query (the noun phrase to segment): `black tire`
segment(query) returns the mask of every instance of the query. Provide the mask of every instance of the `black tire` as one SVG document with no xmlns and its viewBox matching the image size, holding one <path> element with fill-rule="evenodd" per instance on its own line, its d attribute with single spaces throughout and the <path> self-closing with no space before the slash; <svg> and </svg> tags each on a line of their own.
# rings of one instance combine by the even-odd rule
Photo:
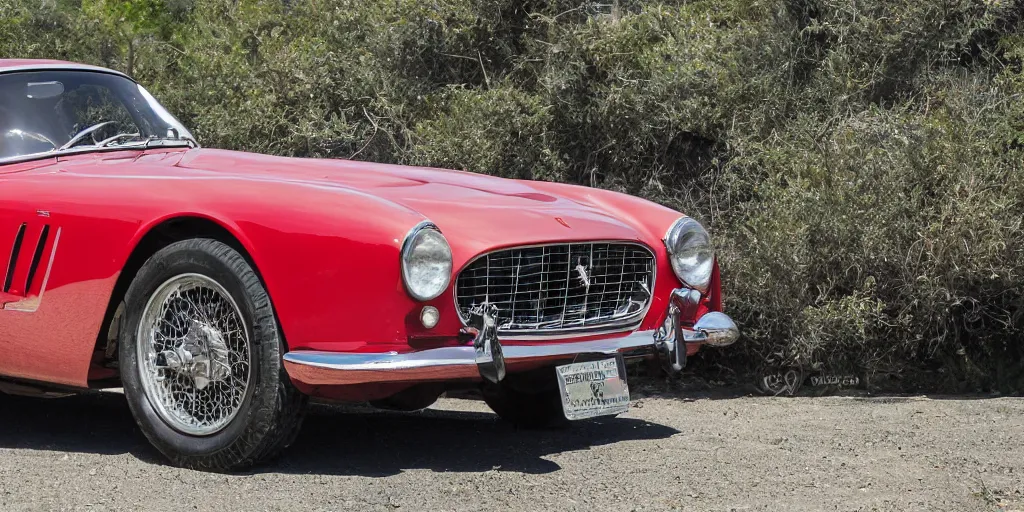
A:
<svg viewBox="0 0 1024 512">
<path fill-rule="evenodd" d="M 119 358 L 125 395 L 137 423 L 150 442 L 175 465 L 199 470 L 230 471 L 245 469 L 274 457 L 294 440 L 300 428 L 308 399 L 292 385 L 284 369 L 282 359 L 285 347 L 279 333 L 277 319 L 268 295 L 258 276 L 242 255 L 224 243 L 208 239 L 192 239 L 171 244 L 153 255 L 139 271 L 126 294 L 126 309 L 119 339 Z M 250 383 L 236 415 L 223 429 L 211 435 L 201 437 L 182 433 L 163 420 L 148 399 L 141 380 L 137 348 L 137 335 L 144 310 L 151 296 L 167 281 L 182 274 L 199 274 L 215 281 L 229 293 L 237 305 L 245 322 L 250 342 Z"/>
<path fill-rule="evenodd" d="M 564 415 L 554 368 L 543 368 L 531 372 L 507 375 L 505 379 L 498 384 L 485 382 L 481 390 L 485 402 L 500 418 L 520 428 L 529 429 L 566 428 L 571 423 Z"/>
</svg>

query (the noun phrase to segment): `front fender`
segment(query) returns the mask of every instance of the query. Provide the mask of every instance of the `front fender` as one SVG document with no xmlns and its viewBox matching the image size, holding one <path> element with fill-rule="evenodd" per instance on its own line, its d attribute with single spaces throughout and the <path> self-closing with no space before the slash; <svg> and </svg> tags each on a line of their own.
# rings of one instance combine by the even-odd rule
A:
<svg viewBox="0 0 1024 512">
<path fill-rule="evenodd" d="M 135 238 L 140 239 L 150 228 L 176 216 L 190 216 L 212 220 L 228 230 L 246 250 L 259 271 L 272 301 L 289 348 L 354 352 L 408 349 L 408 324 L 414 325 L 421 306 L 405 292 L 400 273 L 400 251 L 405 234 L 425 217 L 409 209 L 361 192 L 337 188 L 312 187 L 305 184 L 278 183 L 272 192 L 283 200 L 266 202 L 265 196 L 244 190 L 219 189 L 215 197 L 198 197 L 145 223 Z M 442 311 L 443 323 L 431 331 L 457 335 L 459 326 L 448 292 L 432 302 Z"/>
</svg>

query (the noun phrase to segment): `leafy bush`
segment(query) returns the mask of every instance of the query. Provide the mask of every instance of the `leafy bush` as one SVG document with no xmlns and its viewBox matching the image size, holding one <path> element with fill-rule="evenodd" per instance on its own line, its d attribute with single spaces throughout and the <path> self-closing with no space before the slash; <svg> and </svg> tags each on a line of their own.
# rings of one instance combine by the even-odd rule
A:
<svg viewBox="0 0 1024 512">
<path fill-rule="evenodd" d="M 729 311 L 743 325 L 742 343 L 715 356 L 752 370 L 764 364 L 858 371 L 876 386 L 915 386 L 946 390 L 1024 389 L 1022 303 L 1024 95 L 1024 3 L 1005 0 L 666 0 L 660 1 L 518 0 L 208 0 L 0 0 L 0 55 L 73 59 L 131 71 L 191 127 L 205 145 L 290 155 L 349 158 L 450 167 L 505 176 L 572 182 L 638 194 L 686 212 L 708 224 L 718 244 Z"/>
</svg>

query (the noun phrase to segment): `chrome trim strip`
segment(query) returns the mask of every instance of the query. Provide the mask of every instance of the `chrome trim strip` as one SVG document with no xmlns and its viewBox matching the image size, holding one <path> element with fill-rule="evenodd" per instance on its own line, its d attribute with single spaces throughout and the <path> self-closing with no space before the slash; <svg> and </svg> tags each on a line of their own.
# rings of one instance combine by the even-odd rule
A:
<svg viewBox="0 0 1024 512">
<path fill-rule="evenodd" d="M 368 371 L 381 370 L 398 371 L 417 368 L 459 365 L 476 366 L 474 347 L 470 346 L 440 348 L 402 354 L 396 352 L 364 354 L 323 352 L 319 351 L 290 351 L 283 356 L 284 361 L 308 366 L 341 371 Z"/>
<path fill-rule="evenodd" d="M 286 362 L 338 371 L 397 371 L 429 367 L 459 366 L 464 365 L 476 367 L 476 353 L 473 346 L 439 348 L 401 354 L 396 352 L 367 354 L 314 351 L 292 351 L 283 355 Z M 505 360 L 510 362 L 591 353 L 611 354 L 654 346 L 654 330 L 635 332 L 625 336 L 616 338 L 570 343 L 534 345 L 502 345 Z"/>
<path fill-rule="evenodd" d="M 148 150 L 166 148 L 193 149 L 201 147 L 197 144 L 190 144 L 185 139 L 180 142 L 176 141 L 165 141 L 165 143 L 156 144 L 149 147 L 143 146 L 115 146 L 107 147 L 81 146 L 59 151 L 53 150 L 41 153 L 35 153 L 3 158 L 0 158 L 0 165 L 52 158 L 56 159 L 63 156 L 90 153 L 100 153 L 120 151 L 132 151 L 143 152 Z"/>
<path fill-rule="evenodd" d="M 0 74 L 14 73 L 19 72 L 48 71 L 88 71 L 104 73 L 123 77 L 135 82 L 132 78 L 122 72 L 102 67 L 83 64 L 69 63 L 41 63 L 35 64 L 6 67 L 0 68 Z"/>
<path fill-rule="evenodd" d="M 454 275 L 453 299 L 458 317 L 464 326 L 468 325 L 458 302 L 458 278 L 465 269 L 483 257 L 497 252 L 513 250 L 576 244 L 619 244 L 639 247 L 649 252 L 652 258 L 652 285 L 651 296 L 644 309 L 632 317 L 598 325 L 588 329 L 584 326 L 555 329 L 539 329 L 510 331 L 504 331 L 499 328 L 498 335 L 500 340 L 540 341 L 571 336 L 585 336 L 618 333 L 635 329 L 640 326 L 648 313 L 654 301 L 654 290 L 657 286 L 658 256 L 655 250 L 643 242 L 632 240 L 579 240 L 559 241 L 525 245 L 518 245 L 499 247 L 477 255 L 466 262 Z"/>
<path fill-rule="evenodd" d="M 638 328 L 646 316 L 647 310 L 645 310 L 638 320 L 632 318 L 603 324 L 592 327 L 572 327 L 557 330 L 553 329 L 549 330 L 515 331 L 511 332 L 503 331 L 498 331 L 498 338 L 502 341 L 544 341 L 554 339 L 564 339 L 574 337 L 584 337 L 619 334 Z"/>
</svg>

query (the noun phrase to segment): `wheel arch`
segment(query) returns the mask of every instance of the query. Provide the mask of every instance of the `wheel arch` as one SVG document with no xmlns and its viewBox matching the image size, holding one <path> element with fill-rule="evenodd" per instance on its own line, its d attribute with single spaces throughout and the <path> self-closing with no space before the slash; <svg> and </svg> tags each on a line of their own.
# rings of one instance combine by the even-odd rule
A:
<svg viewBox="0 0 1024 512">
<path fill-rule="evenodd" d="M 145 262 L 160 250 L 176 242 L 197 238 L 210 238 L 226 244 L 240 253 L 253 269 L 265 288 L 267 284 L 253 258 L 246 239 L 237 228 L 210 216 L 198 214 L 184 214 L 163 218 L 153 222 L 141 230 L 131 245 L 132 249 L 125 261 L 111 294 L 94 348 L 88 379 L 92 387 L 118 386 L 119 377 L 111 365 L 117 358 L 116 344 L 110 346 L 110 341 L 116 340 L 116 332 L 112 333 L 112 325 L 129 287 Z"/>
</svg>

